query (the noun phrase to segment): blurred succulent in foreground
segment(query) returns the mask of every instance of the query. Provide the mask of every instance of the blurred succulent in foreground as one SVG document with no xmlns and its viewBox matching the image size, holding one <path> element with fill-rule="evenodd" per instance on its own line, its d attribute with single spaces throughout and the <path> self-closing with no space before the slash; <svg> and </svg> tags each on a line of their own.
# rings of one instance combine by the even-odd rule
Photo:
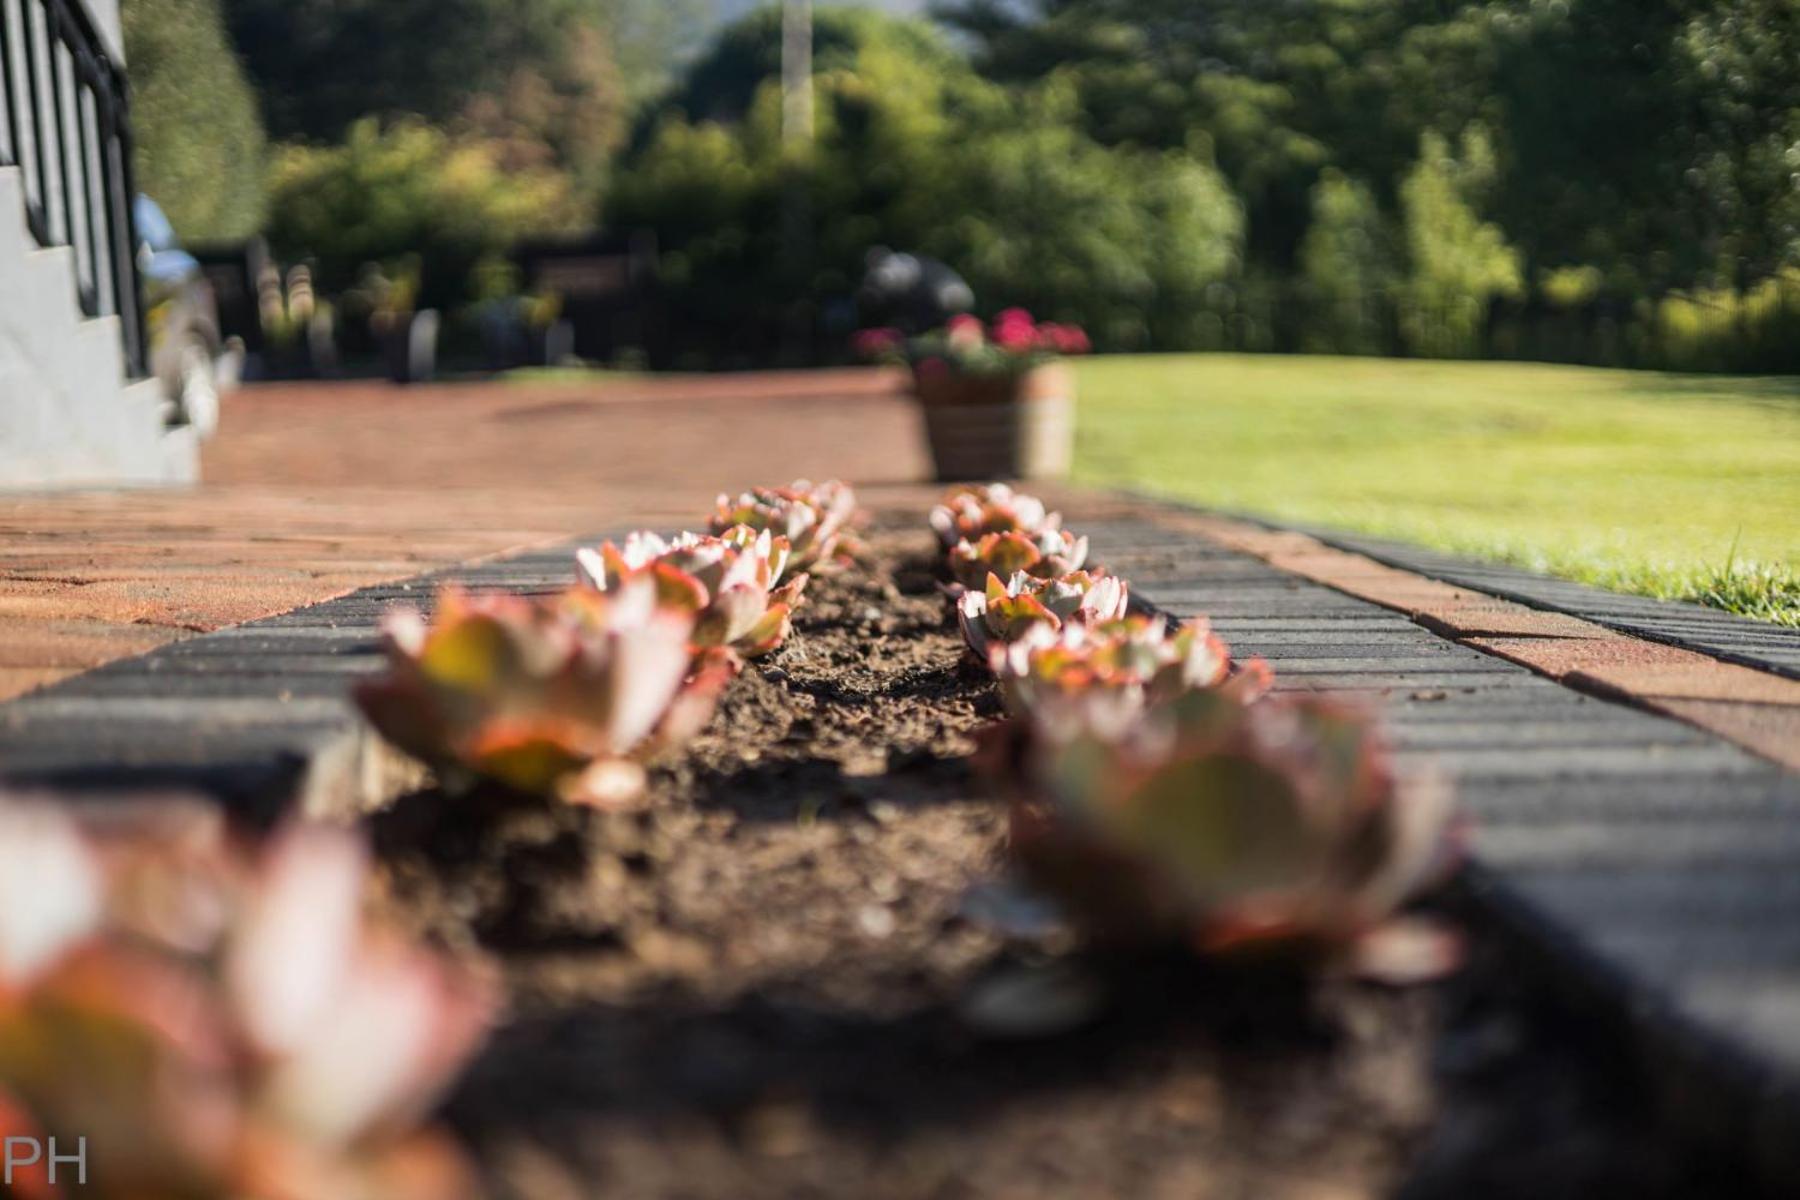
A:
<svg viewBox="0 0 1800 1200">
<path fill-rule="evenodd" d="M 1232 677 L 1230 651 L 1201 617 L 1173 627 L 1162 617 L 1132 615 L 1093 625 L 1068 624 L 1054 632 L 1037 627 L 1018 640 L 991 648 L 989 662 L 1000 681 L 1009 711 L 1061 726 L 1070 723 L 1093 732 L 1123 729 L 1149 707 L 1174 701 L 1193 689 L 1226 688 L 1242 703 L 1249 703 L 1267 692 L 1271 676 L 1261 660 L 1253 661 Z"/>
<path fill-rule="evenodd" d="M 451 787 L 479 777 L 521 791 L 603 806 L 623 804 L 640 796 L 645 780 L 641 762 L 663 748 L 680 744 L 704 728 L 738 664 L 728 650 L 692 651 L 695 613 L 661 596 L 653 578 L 641 575 L 605 593 L 579 587 L 552 597 L 472 596 L 450 589 L 441 594 L 432 624 L 414 610 L 396 610 L 383 622 L 389 673 L 357 689 L 361 710 L 391 743 L 436 768 Z"/>
<path fill-rule="evenodd" d="M 984 591 L 967 591 L 956 601 L 959 623 L 968 646 L 982 662 L 989 662 L 993 648 L 1033 634 L 1055 633 L 1068 624 L 1090 624 L 1121 619 L 1129 606 L 1128 588 L 1122 580 L 1104 573 L 1075 572 L 1054 579 L 1038 579 L 1019 571 L 1005 583 L 990 573 Z"/>
<path fill-rule="evenodd" d="M 1053 896 L 1099 940 L 1124 943 L 1182 943 L 1207 956 L 1290 961 L 1399 983 L 1432 977 L 1453 968 L 1459 954 L 1455 936 L 1425 921 L 1396 919 L 1398 906 L 1444 873 L 1453 858 L 1447 793 L 1432 780 L 1397 780 L 1371 722 L 1358 712 L 1317 699 L 1267 699 L 1250 704 L 1217 689 L 1193 690 L 1148 711 L 1124 730 L 1058 730 L 1016 719 L 997 734 L 988 766 L 1012 792 L 1012 853 L 1029 880 Z"/>
<path fill-rule="evenodd" d="M 739 525 L 717 537 L 685 533 L 668 542 L 649 531 L 630 534 L 621 548 L 608 541 L 599 548 L 578 551 L 578 563 L 584 581 L 600 592 L 614 593 L 634 580 L 651 579 L 662 603 L 693 614 L 693 643 L 705 647 L 727 647 L 747 658 L 759 657 L 778 648 L 791 630 L 791 614 L 800 602 L 809 578 L 802 573 L 778 589 L 773 587 L 785 571 L 790 550 L 786 539 Z"/>
<path fill-rule="evenodd" d="M 197 845 L 161 835 L 91 840 L 60 809 L 0 802 L 0 858 L 55 846 L 64 885 L 51 903 L 36 909 L 41 955 L 30 973 L 0 976 L 0 1133 L 56 1138 L 66 1152 L 86 1138 L 86 1187 L 52 1189 L 47 1172 L 14 1183 L 18 1195 L 79 1194 L 122 1200 L 454 1200 L 475 1194 L 473 1175 L 451 1142 L 418 1124 L 480 1042 L 495 1006 L 495 991 L 486 977 L 367 925 L 361 912 L 366 854 L 350 835 L 318 828 L 290 829 L 260 859 L 232 851 L 219 833 Z M 193 896 L 203 890 L 208 921 L 180 923 L 172 939 L 114 917 L 144 895 Z M 77 911 L 93 914 L 86 924 L 66 920 Z"/>
<path fill-rule="evenodd" d="M 1018 532 L 1033 534 L 1061 528 L 1061 515 L 1047 511 L 1043 502 L 1035 497 L 1015 492 L 1006 484 L 995 483 L 986 485 L 962 485 L 951 489 L 929 513 L 929 522 L 947 550 L 962 541 L 977 542 L 988 534 Z"/>
<path fill-rule="evenodd" d="M 1075 537 L 1059 528 L 1045 528 L 1032 532 L 1018 531 L 988 534 L 976 541 L 960 540 L 949 552 L 950 572 L 957 583 L 967 588 L 981 588 L 990 574 L 1006 580 L 1021 571 L 1038 578 L 1052 578 L 1067 575 L 1082 569 L 1088 556 L 1088 539 Z"/>
<path fill-rule="evenodd" d="M 742 525 L 788 540 L 791 569 L 808 571 L 836 560 L 847 547 L 846 540 L 857 512 L 855 493 L 848 485 L 836 480 L 818 485 L 802 480 L 785 487 L 757 487 L 734 499 L 721 493 L 709 523 L 709 532 L 721 536 Z"/>
</svg>

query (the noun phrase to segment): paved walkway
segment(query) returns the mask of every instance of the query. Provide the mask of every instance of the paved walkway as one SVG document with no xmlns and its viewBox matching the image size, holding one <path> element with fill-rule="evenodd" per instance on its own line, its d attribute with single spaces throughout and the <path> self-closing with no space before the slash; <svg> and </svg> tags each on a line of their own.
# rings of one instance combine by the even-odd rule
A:
<svg viewBox="0 0 1800 1200">
<path fill-rule="evenodd" d="M 0 496 L 0 699 L 19 695 L 77 672 L 181 638 L 286 611 L 361 587 L 524 546 L 569 537 L 621 518 L 651 523 L 691 519 L 719 488 L 810 474 L 845 474 L 872 481 L 917 480 L 927 471 L 910 410 L 896 395 L 893 376 L 870 372 L 814 372 L 573 385 L 454 385 L 409 389 L 372 385 L 285 385 L 254 387 L 228 400 L 221 434 L 206 452 L 205 485 L 193 491 Z"/>
<path fill-rule="evenodd" d="M 690 523 L 724 487 L 802 474 L 852 476 L 874 506 L 918 516 L 930 500 L 912 416 L 884 376 L 849 373 L 575 389 L 262 389 L 238 400 L 211 464 L 214 482 L 191 495 L 24 498 L 0 504 L 0 621 L 13 691 L 115 658 L 119 661 L 0 707 L 0 777 L 71 784 L 180 783 L 204 788 L 264 817 L 293 795 L 314 806 L 368 805 L 405 782 L 348 710 L 349 681 L 376 667 L 373 623 L 388 602 L 429 590 L 409 577 L 511 548 L 539 549 L 450 570 L 466 582 L 523 589 L 566 579 L 566 538 L 625 525 Z M 1449 769 L 1477 823 L 1467 892 L 1477 911 L 1531 950 L 1548 979 L 1575 987 L 1632 1033 L 1669 1112 L 1778 1179 L 1800 1181 L 1800 776 L 1794 765 L 1796 632 L 1732 626 L 1685 606 L 1660 606 L 1388 546 L 1361 545 L 1125 498 L 1067 490 L 1050 496 L 1145 598 L 1176 614 L 1207 612 L 1238 651 L 1269 658 L 1284 686 L 1379 696 L 1403 757 Z"/>
</svg>

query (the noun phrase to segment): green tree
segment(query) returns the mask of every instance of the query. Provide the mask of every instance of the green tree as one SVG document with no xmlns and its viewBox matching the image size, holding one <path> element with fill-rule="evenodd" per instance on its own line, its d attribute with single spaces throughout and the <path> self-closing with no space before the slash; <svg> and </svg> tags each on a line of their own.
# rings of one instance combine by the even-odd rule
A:
<svg viewBox="0 0 1800 1200">
<path fill-rule="evenodd" d="M 343 143 L 324 147 L 290 145 L 277 149 L 270 173 L 270 239 L 277 252 L 288 259 L 315 259 L 322 288 L 333 293 L 350 285 L 363 265 L 417 256 L 424 262 L 423 298 L 426 303 L 446 308 L 468 298 L 470 273 L 483 257 L 506 251 L 519 238 L 567 230 L 581 222 L 586 214 L 564 175 L 551 169 L 508 171 L 489 140 L 458 140 L 416 119 L 385 125 L 371 118 L 353 125 Z"/>
<path fill-rule="evenodd" d="M 655 230 L 677 290 L 681 330 L 746 352 L 771 340 L 758 318 L 853 291 L 867 250 L 878 243 L 939 257 L 966 275 L 986 309 L 1023 304 L 1047 318 L 1084 323 L 1105 346 L 1135 346 L 1191 341 L 1206 289 L 1236 269 L 1243 222 L 1237 203 L 1202 152 L 1103 146 L 1082 131 L 1069 89 L 1053 81 L 1022 97 L 983 80 L 927 24 L 860 12 L 828 15 L 838 48 L 822 57 L 817 79 L 819 136 L 810 152 L 795 157 L 781 144 L 777 55 L 768 46 L 777 31 L 767 14 L 755 14 L 723 37 L 723 50 L 702 61 L 623 167 L 610 200 L 610 221 Z M 796 200 L 809 215 L 811 255 L 796 255 L 786 235 Z M 689 106 L 725 115 L 696 121 Z"/>
<path fill-rule="evenodd" d="M 1463 357 L 1475 354 L 1491 300 L 1520 294 L 1523 280 L 1520 257 L 1498 225 L 1482 220 L 1476 206 L 1494 181 L 1494 158 L 1487 136 L 1477 126 L 1464 134 L 1459 155 L 1453 155 L 1446 139 L 1433 132 L 1421 136 L 1419 160 L 1401 186 L 1409 269 L 1401 285 L 1401 330 L 1414 354 L 1433 357 Z"/>
<path fill-rule="evenodd" d="M 254 97 L 223 29 L 218 0 L 126 0 L 122 12 L 129 76 L 133 91 L 136 178 L 139 188 L 157 200 L 183 238 L 195 241 L 242 239 L 260 230 L 264 216 L 263 164 L 265 140 Z"/>
<path fill-rule="evenodd" d="M 1396 278 L 1395 255 L 1389 226 L 1369 185 L 1333 169 L 1328 169 L 1313 190 L 1311 221 L 1300 250 L 1303 283 L 1309 302 L 1309 319 L 1302 343 L 1305 350 L 1320 353 L 1379 354 L 1388 348 L 1385 333 L 1387 305 Z"/>
<path fill-rule="evenodd" d="M 258 87 L 268 127 L 280 141 L 336 142 L 353 122 L 365 117 L 418 118 L 446 127 L 464 125 L 509 143 L 504 155 L 520 166 L 547 159 L 570 173 L 579 186 L 595 186 L 623 132 L 626 101 L 608 30 L 614 5 L 607 0 L 309 0 L 225 0 L 230 30 Z"/>
</svg>

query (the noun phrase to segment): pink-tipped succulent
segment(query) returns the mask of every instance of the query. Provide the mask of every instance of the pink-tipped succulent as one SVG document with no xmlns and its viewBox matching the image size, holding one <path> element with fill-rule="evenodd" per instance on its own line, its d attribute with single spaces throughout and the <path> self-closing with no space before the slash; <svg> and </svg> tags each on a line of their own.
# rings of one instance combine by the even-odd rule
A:
<svg viewBox="0 0 1800 1200">
<path fill-rule="evenodd" d="M 990 574 L 1007 580 L 1020 571 L 1039 578 L 1053 578 L 1071 574 L 1084 568 L 1088 553 L 1088 538 L 1078 538 L 1059 528 L 1043 528 L 1034 532 L 1016 531 L 989 534 L 976 541 L 962 540 L 950 549 L 948 558 L 951 574 L 959 585 L 969 588 L 981 588 Z"/>
<path fill-rule="evenodd" d="M 845 483 L 834 481 L 816 485 L 802 479 L 786 487 L 757 487 L 734 499 L 721 493 L 709 522 L 709 532 L 721 536 L 742 525 L 784 539 L 789 543 L 790 567 L 794 570 L 812 570 L 835 561 L 848 549 L 848 538 L 858 510 L 854 491 Z"/>
<path fill-rule="evenodd" d="M 1054 579 L 1038 579 L 1019 571 L 1005 583 L 990 573 L 984 591 L 966 590 L 957 601 L 958 620 L 968 646 L 978 659 L 988 663 L 994 648 L 1030 636 L 1041 637 L 1054 634 L 1066 626 L 1095 624 L 1124 618 L 1129 606 L 1129 591 L 1123 580 L 1101 572 L 1075 572 Z"/>
<path fill-rule="evenodd" d="M 1399 906 L 1442 875 L 1454 858 L 1447 793 L 1433 781 L 1397 778 L 1371 721 L 1362 714 L 1319 699 L 1267 699 L 1247 705 L 1224 690 L 1188 690 L 1125 728 L 1057 730 L 1017 720 L 1000 739 L 1002 778 L 1013 790 L 1012 851 L 1027 877 L 1057 900 L 1099 940 L 1129 943 L 1181 943 L 1212 957 L 1293 962 L 1399 982 L 1431 977 L 1455 966 L 1454 937 L 1427 922 L 1395 918 Z"/>
<path fill-rule="evenodd" d="M 446 589 L 430 625 L 415 610 L 397 610 L 383 624 L 390 672 L 358 689 L 357 701 L 376 728 L 396 746 L 439 770 L 447 784 L 482 778 L 525 793 L 559 796 L 572 802 L 608 806 L 637 800 L 645 783 L 642 760 L 699 732 L 710 719 L 718 696 L 738 667 L 730 651 L 692 649 L 695 615 L 687 606 L 664 599 L 652 578 L 643 575 L 604 593 L 580 587 L 552 597 L 472 596 Z"/>
<path fill-rule="evenodd" d="M 1170 702 L 1196 689 L 1225 688 L 1242 703 L 1250 703 L 1268 691 L 1270 673 L 1260 660 L 1249 663 L 1233 677 L 1230 652 L 1202 617 L 1174 627 L 1160 617 L 1132 615 L 1093 625 L 1067 624 L 1055 633 L 1037 629 L 1017 640 L 992 647 L 989 658 L 1011 712 L 1060 727 L 1123 730 L 1149 707 Z"/>
<path fill-rule="evenodd" d="M 739 525 L 717 537 L 685 533 L 667 541 L 651 532 L 629 534 L 622 547 L 609 542 L 596 549 L 579 550 L 578 564 L 584 582 L 600 592 L 613 593 L 639 579 L 652 580 L 663 603 L 691 613 L 695 621 L 692 639 L 697 646 L 729 648 L 745 658 L 761 657 L 777 649 L 791 632 L 791 615 L 801 600 L 809 578 L 803 573 L 777 588 L 789 560 L 788 540 Z"/>
<path fill-rule="evenodd" d="M 985 485 L 964 485 L 952 488 L 930 512 L 929 522 L 947 551 L 964 541 L 976 543 L 990 534 L 1015 532 L 1032 534 L 1061 529 L 1061 515 L 1048 511 L 1041 500 L 1015 491 L 1004 483 Z"/>
<path fill-rule="evenodd" d="M 77 847 L 86 868 L 64 877 L 84 890 L 90 921 L 71 925 L 30 973 L 0 982 L 0 1131 L 88 1141 L 88 1183 L 79 1193 L 114 1200 L 461 1200 L 474 1194 L 474 1174 L 451 1142 L 419 1123 L 486 1034 L 498 995 L 489 978 L 367 924 L 361 911 L 367 854 L 349 834 L 317 828 L 289 830 L 261 858 L 242 854 L 226 843 L 216 822 L 210 843 L 138 829 L 94 839 L 75 826 L 63 811 L 0 802 L 0 845 Z M 209 920 L 185 923 L 178 938 L 166 938 L 123 915 L 146 895 L 193 899 L 202 890 Z"/>
</svg>

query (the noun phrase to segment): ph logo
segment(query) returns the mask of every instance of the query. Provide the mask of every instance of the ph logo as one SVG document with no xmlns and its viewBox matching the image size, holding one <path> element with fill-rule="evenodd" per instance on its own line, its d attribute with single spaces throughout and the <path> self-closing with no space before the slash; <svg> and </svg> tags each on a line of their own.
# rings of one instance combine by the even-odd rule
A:
<svg viewBox="0 0 1800 1200">
<path fill-rule="evenodd" d="M 72 1182 L 82 1186 L 86 1185 L 87 1154 L 86 1137 L 78 1138 L 75 1153 L 60 1153 L 57 1139 L 53 1137 L 45 1139 L 9 1135 L 4 1140 L 3 1152 L 0 1156 L 0 1182 L 9 1187 L 13 1185 L 15 1172 L 42 1165 L 48 1168 L 44 1174 L 45 1182 L 53 1186 L 59 1182 L 59 1168 L 74 1167 Z M 64 1182 L 70 1181 L 64 1171 Z"/>
</svg>

